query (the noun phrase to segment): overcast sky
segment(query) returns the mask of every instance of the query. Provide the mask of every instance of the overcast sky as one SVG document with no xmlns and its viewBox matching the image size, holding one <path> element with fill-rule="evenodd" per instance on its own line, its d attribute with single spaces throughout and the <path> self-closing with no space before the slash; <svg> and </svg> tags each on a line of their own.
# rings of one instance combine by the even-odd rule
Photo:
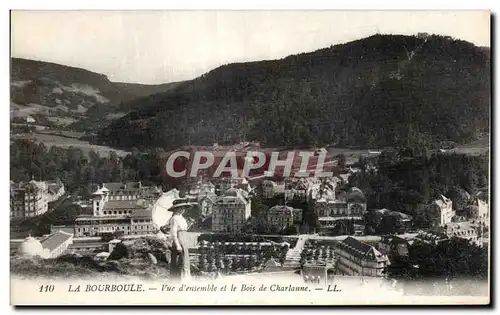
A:
<svg viewBox="0 0 500 315">
<path fill-rule="evenodd" d="M 490 27 L 489 12 L 485 11 L 419 11 L 409 12 L 387 11 L 383 12 L 371 11 L 12 11 L 11 16 L 11 42 L 12 56 L 53 62 L 80 67 L 107 75 L 111 81 L 146 83 L 163 83 L 191 79 L 219 66 L 228 63 L 282 58 L 288 55 L 310 51 L 380 33 L 385 34 L 415 34 L 422 32 L 446 35 L 465 40 L 481 46 L 490 46 Z"/>
</svg>

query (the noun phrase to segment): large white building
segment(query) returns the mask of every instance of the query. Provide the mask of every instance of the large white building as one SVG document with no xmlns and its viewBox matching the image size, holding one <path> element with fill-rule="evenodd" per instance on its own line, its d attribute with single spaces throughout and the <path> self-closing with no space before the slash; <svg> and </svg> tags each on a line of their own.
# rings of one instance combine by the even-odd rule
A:
<svg viewBox="0 0 500 315">
<path fill-rule="evenodd" d="M 434 200 L 428 207 L 429 215 L 431 216 L 433 225 L 443 226 L 451 222 L 453 217 L 455 216 L 455 212 L 452 207 L 452 201 L 448 198 L 443 195 L 441 195 L 439 199 Z"/>
<path fill-rule="evenodd" d="M 336 256 L 338 260 L 337 269 L 337 274 L 352 276 L 364 276 L 379 277 L 383 276 L 384 270 L 390 264 L 388 257 L 377 250 L 375 247 L 359 241 L 352 237 L 347 237 L 339 246 L 336 252 Z"/>
<path fill-rule="evenodd" d="M 106 192 L 108 196 L 108 200 L 135 200 L 139 199 L 150 200 L 157 200 L 162 194 L 162 190 L 155 186 L 145 186 L 140 182 L 128 182 L 124 183 L 116 182 L 105 183 L 95 188 L 95 190 L 99 191 Z"/>
<path fill-rule="evenodd" d="M 489 226 L 489 203 L 481 200 L 482 199 L 476 198 L 473 203 L 473 205 L 471 208 L 472 212 L 471 214 L 472 218 L 477 220 L 481 223 L 485 225 L 486 227 Z"/>
<path fill-rule="evenodd" d="M 223 195 L 219 196 L 213 206 L 212 213 L 212 231 L 223 232 L 241 232 L 247 221 L 251 215 L 251 202 L 246 191 L 232 187 L 226 190 Z"/>
<path fill-rule="evenodd" d="M 64 186 L 61 181 L 57 180 L 53 181 L 38 181 L 32 180 L 26 183 L 18 183 L 10 182 L 10 208 L 11 218 L 29 218 L 38 216 L 48 211 L 48 203 L 58 200 L 65 192 Z"/>
<path fill-rule="evenodd" d="M 17 250 L 17 255 L 22 256 L 33 257 L 37 256 L 44 259 L 55 258 L 61 256 L 73 242 L 73 235 L 62 231 L 58 231 L 45 237 L 40 240 L 34 239 L 36 238 L 30 236 L 25 239 L 20 245 Z"/>
<path fill-rule="evenodd" d="M 161 190 L 153 186 L 143 186 L 139 183 L 107 183 L 98 188 L 93 194 L 92 205 L 93 215 L 81 215 L 75 219 L 75 236 L 78 237 L 98 236 L 104 233 L 112 233 L 120 230 L 125 235 L 137 235 L 154 233 L 157 228 L 153 223 L 152 216 L 153 203 L 161 196 Z"/>
</svg>

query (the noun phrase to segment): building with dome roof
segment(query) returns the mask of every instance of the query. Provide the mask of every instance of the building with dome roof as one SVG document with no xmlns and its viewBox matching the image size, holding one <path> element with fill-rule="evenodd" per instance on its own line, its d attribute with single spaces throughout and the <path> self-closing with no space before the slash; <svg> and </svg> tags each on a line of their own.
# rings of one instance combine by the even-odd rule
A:
<svg viewBox="0 0 500 315">
<path fill-rule="evenodd" d="M 225 191 L 223 195 L 219 196 L 216 200 L 212 210 L 212 231 L 221 232 L 241 232 L 247 221 L 251 215 L 251 201 L 245 191 L 232 187 Z"/>
<path fill-rule="evenodd" d="M 17 248 L 16 252 L 18 256 L 31 257 L 38 257 L 46 259 L 51 258 L 55 258 L 63 254 L 73 242 L 73 235 L 62 231 L 58 231 L 56 232 L 44 237 L 39 240 L 31 236 L 27 237 Z"/>
<path fill-rule="evenodd" d="M 20 244 L 17 250 L 17 255 L 27 257 L 37 257 L 46 258 L 48 255 L 48 250 L 44 249 L 40 241 L 31 236 L 29 236 Z"/>
</svg>

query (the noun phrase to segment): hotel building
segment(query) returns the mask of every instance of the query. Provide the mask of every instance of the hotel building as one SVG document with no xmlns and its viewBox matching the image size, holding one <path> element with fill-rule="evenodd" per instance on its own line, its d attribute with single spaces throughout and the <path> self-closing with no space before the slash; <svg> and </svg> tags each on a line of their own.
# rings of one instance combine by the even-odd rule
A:
<svg viewBox="0 0 500 315">
<path fill-rule="evenodd" d="M 26 218 L 35 217 L 47 212 L 48 210 L 48 203 L 58 200 L 65 192 L 63 183 L 58 180 L 54 181 L 39 181 L 31 180 L 30 182 L 18 183 L 10 182 L 10 210 L 11 218 Z"/>
<path fill-rule="evenodd" d="M 342 275 L 355 276 L 359 276 L 382 277 L 385 269 L 390 264 L 388 257 L 377 250 L 375 247 L 359 241 L 352 237 L 347 237 L 339 246 L 336 255 L 338 260 L 337 268 L 337 272 Z"/>
<path fill-rule="evenodd" d="M 213 206 L 212 213 L 212 231 L 219 232 L 241 232 L 247 221 L 251 215 L 251 202 L 246 191 L 235 188 L 230 188 L 225 191 L 223 195 L 218 197 Z"/>
<path fill-rule="evenodd" d="M 455 213 L 452 207 L 452 200 L 448 198 L 443 195 L 441 195 L 439 199 L 434 200 L 428 207 L 429 214 L 432 218 L 432 226 L 443 226 L 451 222 L 453 217 L 454 217 Z"/>
<path fill-rule="evenodd" d="M 129 183 L 125 184 L 109 183 L 103 185 L 94 192 L 92 201 L 93 215 L 86 215 L 80 216 L 75 219 L 75 237 L 98 236 L 104 233 L 112 233 L 116 231 L 121 231 L 125 235 L 135 235 L 155 233 L 156 229 L 152 220 L 152 205 L 161 195 L 161 191 L 155 187 L 144 187 L 140 183 L 131 184 Z"/>
</svg>

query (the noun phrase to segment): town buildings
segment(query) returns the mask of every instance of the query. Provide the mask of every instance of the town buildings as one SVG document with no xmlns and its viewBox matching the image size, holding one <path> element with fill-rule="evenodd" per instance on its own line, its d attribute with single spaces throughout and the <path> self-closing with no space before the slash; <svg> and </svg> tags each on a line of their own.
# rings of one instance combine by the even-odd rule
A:
<svg viewBox="0 0 500 315">
<path fill-rule="evenodd" d="M 285 190 L 285 183 L 283 182 L 277 182 L 270 180 L 264 180 L 262 183 L 262 194 L 263 198 L 265 198 L 270 199 L 275 197 L 273 196 L 284 194 Z"/>
<path fill-rule="evenodd" d="M 467 240 L 471 243 L 479 246 L 483 246 L 482 241 L 478 234 L 480 227 L 478 224 L 474 224 L 470 222 L 456 222 L 452 223 L 448 223 L 445 227 L 445 232 L 448 238 L 456 237 Z"/>
<path fill-rule="evenodd" d="M 400 212 L 396 211 L 392 211 L 384 208 L 385 209 L 377 209 L 368 211 L 365 216 L 365 221 L 370 228 L 372 228 L 374 233 L 381 234 L 404 233 L 411 229 L 413 217 L 407 214 Z"/>
<path fill-rule="evenodd" d="M 108 200 L 114 201 L 115 200 L 135 200 L 140 199 L 156 201 L 160 197 L 162 193 L 161 189 L 155 186 L 145 186 L 140 182 L 128 182 L 124 183 L 116 182 L 105 183 L 95 188 L 95 190 L 100 190 L 103 192 L 107 192 Z"/>
<path fill-rule="evenodd" d="M 427 244 L 433 245 L 437 245 L 443 242 L 448 240 L 448 238 L 445 234 L 439 233 L 441 234 L 437 234 L 429 232 L 419 231 L 417 235 L 414 239 L 415 242 L 421 242 Z"/>
<path fill-rule="evenodd" d="M 308 202 L 315 199 L 318 193 L 322 182 L 320 178 L 316 177 L 308 177 L 306 178 L 300 178 L 297 182 L 294 188 L 294 192 L 293 199 L 303 202 Z"/>
<path fill-rule="evenodd" d="M 316 200 L 314 204 L 314 211 L 318 219 L 319 227 L 335 227 L 336 221 L 341 220 L 350 219 L 361 220 L 366 212 L 366 199 L 363 193 L 359 188 L 352 187 L 345 196 L 340 196 L 336 199 L 332 199 L 327 196 L 323 193 L 320 199 Z M 334 198 L 337 196 L 333 195 Z"/>
<path fill-rule="evenodd" d="M 443 195 L 441 195 L 439 199 L 434 200 L 428 207 L 429 216 L 431 217 L 432 225 L 435 226 L 443 226 L 451 222 L 455 214 L 455 212 L 452 207 L 452 201 L 448 198 Z"/>
<path fill-rule="evenodd" d="M 299 227 L 302 222 L 302 209 L 297 209 L 284 205 L 276 205 L 267 210 L 265 214 L 265 225 L 268 232 L 280 232 L 290 227 L 295 226 Z"/>
<path fill-rule="evenodd" d="M 489 203 L 478 198 L 477 198 L 473 201 L 473 205 L 470 208 L 471 211 L 470 216 L 474 219 L 485 225 L 486 227 L 489 226 Z"/>
<path fill-rule="evenodd" d="M 246 178 L 240 177 L 236 178 L 230 177 L 222 177 L 216 186 L 216 193 L 219 195 L 223 195 L 228 189 L 232 188 L 241 189 L 242 191 L 246 191 L 248 194 L 251 190 L 251 187 Z"/>
<path fill-rule="evenodd" d="M 383 276 L 383 272 L 390 262 L 387 256 L 378 251 L 375 247 L 359 241 L 351 237 L 347 237 L 339 246 L 336 252 L 337 262 L 337 273 L 344 275 L 355 276 L 367 276 L 378 277 Z"/>
<path fill-rule="evenodd" d="M 149 234 L 153 233 L 157 230 L 152 221 L 152 211 L 149 209 L 137 209 L 127 216 L 127 214 L 107 216 L 80 216 L 75 219 L 75 237 L 81 237 L 100 236 L 105 233 L 111 233 L 119 231 L 123 232 L 124 235 L 134 235 Z"/>
<path fill-rule="evenodd" d="M 22 256 L 26 256 L 31 257 L 38 256 L 46 259 L 55 258 L 61 256 L 68 248 L 72 244 L 73 240 L 73 235 L 62 231 L 58 231 L 45 237 L 40 240 L 34 239 L 36 238 L 30 236 L 25 239 L 19 246 L 17 250 L 17 255 Z"/>
<path fill-rule="evenodd" d="M 39 181 L 31 180 L 30 182 L 24 183 L 23 182 L 19 183 L 10 182 L 10 208 L 11 218 L 29 218 L 38 216 L 48 211 L 48 203 L 58 200 L 65 192 L 64 186 L 62 182 L 58 180 L 52 181 Z"/>
<path fill-rule="evenodd" d="M 285 200 L 293 200 L 299 202 L 308 202 L 316 198 L 322 183 L 322 179 L 315 177 L 299 178 L 298 180 L 295 178 L 284 181 L 280 181 L 264 180 L 262 183 L 262 197 L 269 199 L 279 196 L 283 196 Z"/>
<path fill-rule="evenodd" d="M 107 183 L 98 188 L 93 194 L 92 205 L 93 215 L 84 215 L 80 216 L 75 219 L 75 237 L 92 236 L 98 236 L 104 233 L 112 233 L 116 231 L 120 231 L 125 235 L 137 235 L 154 233 L 157 229 L 153 223 L 152 216 L 152 208 L 153 204 L 161 195 L 161 190 L 155 187 L 142 186 L 140 182 L 136 183 Z"/>
<path fill-rule="evenodd" d="M 216 192 L 216 188 L 214 184 L 209 181 L 199 179 L 187 185 L 186 197 L 191 200 L 197 203 L 200 208 L 202 218 L 209 217 L 212 213 L 212 209 L 217 197 Z"/>
<path fill-rule="evenodd" d="M 408 250 L 409 245 L 408 241 L 400 237 L 390 235 L 392 236 L 383 236 L 381 240 L 378 244 L 378 248 L 381 253 L 390 256 L 409 257 L 409 248 Z"/>
<path fill-rule="evenodd" d="M 232 187 L 226 190 L 222 195 L 217 198 L 212 210 L 212 231 L 221 232 L 241 232 L 244 226 L 251 215 L 251 202 L 246 191 Z"/>
<path fill-rule="evenodd" d="M 73 241 L 73 234 L 61 231 L 56 231 L 58 232 L 53 233 L 43 240 L 41 243 L 44 249 L 46 249 L 48 253 L 46 258 L 55 258 L 61 256 L 65 252 L 69 245 L 71 245 Z"/>
</svg>

